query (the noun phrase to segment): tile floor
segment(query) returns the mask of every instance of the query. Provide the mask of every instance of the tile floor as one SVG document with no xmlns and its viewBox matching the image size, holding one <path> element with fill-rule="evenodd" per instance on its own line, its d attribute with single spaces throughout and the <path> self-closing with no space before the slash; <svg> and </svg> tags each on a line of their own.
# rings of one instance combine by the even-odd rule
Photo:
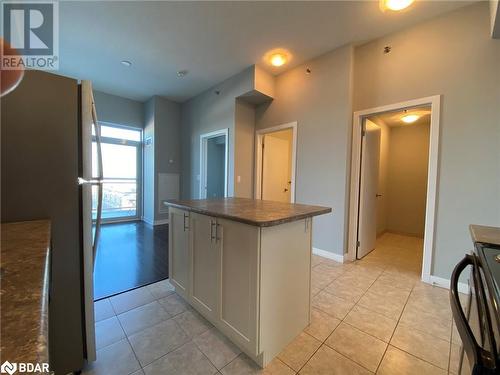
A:
<svg viewBox="0 0 500 375">
<path fill-rule="evenodd" d="M 97 361 L 83 371 L 84 374 L 126 375 L 131 374 L 221 374 L 225 375 L 254 374 L 278 375 L 299 374 L 457 374 L 460 339 L 453 325 L 447 290 L 427 285 L 419 281 L 422 253 L 422 239 L 385 233 L 379 240 L 376 249 L 362 260 L 349 264 L 341 264 L 313 255 L 312 286 L 312 323 L 280 353 L 266 369 L 261 370 L 203 318 L 179 298 L 168 281 L 163 281 L 97 302 L 95 306 L 96 320 Z"/>
</svg>

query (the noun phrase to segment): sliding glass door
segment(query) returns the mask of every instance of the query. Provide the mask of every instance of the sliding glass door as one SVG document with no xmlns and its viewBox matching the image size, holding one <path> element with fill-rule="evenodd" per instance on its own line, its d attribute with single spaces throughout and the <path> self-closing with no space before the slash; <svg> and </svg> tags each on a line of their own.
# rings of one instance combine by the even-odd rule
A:
<svg viewBox="0 0 500 375">
<path fill-rule="evenodd" d="M 101 133 L 104 182 L 103 183 L 103 206 L 102 215 L 103 221 L 122 221 L 139 219 L 141 215 L 141 173 L 142 145 L 141 141 L 142 135 L 140 130 L 105 124 L 101 124 Z M 93 147 L 93 155 L 97 152 L 96 144 L 94 138 Z M 93 202 L 96 202 L 96 197 L 97 189 L 94 192 Z M 93 203 L 93 213 L 95 219 L 96 208 Z M 93 171 L 97 171 L 97 165 L 93 165 Z"/>
</svg>

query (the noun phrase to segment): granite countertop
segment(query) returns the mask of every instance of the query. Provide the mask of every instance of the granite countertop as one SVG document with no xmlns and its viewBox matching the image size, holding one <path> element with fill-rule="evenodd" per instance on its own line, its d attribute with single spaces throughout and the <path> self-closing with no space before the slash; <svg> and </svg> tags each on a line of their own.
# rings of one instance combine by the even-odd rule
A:
<svg viewBox="0 0 500 375">
<path fill-rule="evenodd" d="M 50 221 L 46 220 L 31 221 L 1 224 L 1 339 L 1 348 L 2 362 L 6 360 L 13 362 L 48 362 L 48 301 L 49 273 Z"/>
<path fill-rule="evenodd" d="M 223 199 L 193 200 L 171 200 L 164 202 L 165 205 L 215 217 L 220 217 L 256 226 L 265 227 L 277 225 L 310 217 L 325 214 L 331 212 L 331 208 L 327 207 L 268 201 L 243 198 L 225 198 Z"/>
<path fill-rule="evenodd" d="M 496 227 L 476 225 L 471 224 L 469 227 L 473 241 L 483 243 L 496 245 L 500 245 L 500 228 Z"/>
</svg>

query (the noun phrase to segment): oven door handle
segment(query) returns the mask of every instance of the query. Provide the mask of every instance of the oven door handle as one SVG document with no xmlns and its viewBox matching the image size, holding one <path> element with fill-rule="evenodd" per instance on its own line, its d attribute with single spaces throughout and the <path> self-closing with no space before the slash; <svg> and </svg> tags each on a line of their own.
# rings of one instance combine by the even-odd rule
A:
<svg viewBox="0 0 500 375">
<path fill-rule="evenodd" d="M 482 353 L 483 349 L 478 344 L 466 317 L 460 301 L 458 286 L 459 278 L 461 274 L 467 266 L 475 267 L 473 255 L 466 255 L 456 266 L 452 273 L 450 289 L 450 299 L 452 312 L 454 320 L 462 341 L 463 347 L 470 361 L 473 359 L 472 363 L 482 367 L 484 366 Z"/>
</svg>

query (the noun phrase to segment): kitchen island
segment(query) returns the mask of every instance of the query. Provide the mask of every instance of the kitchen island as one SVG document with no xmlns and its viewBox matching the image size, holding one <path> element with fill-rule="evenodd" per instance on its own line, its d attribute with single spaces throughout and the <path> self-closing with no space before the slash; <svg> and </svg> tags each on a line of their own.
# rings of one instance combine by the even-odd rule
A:
<svg viewBox="0 0 500 375">
<path fill-rule="evenodd" d="M 241 198 L 226 198 L 213 200 L 165 201 L 169 209 L 169 277 L 177 292 L 200 313 L 259 365 L 264 367 L 292 340 L 310 323 L 311 294 L 312 217 L 332 212 L 330 208 Z"/>
</svg>

